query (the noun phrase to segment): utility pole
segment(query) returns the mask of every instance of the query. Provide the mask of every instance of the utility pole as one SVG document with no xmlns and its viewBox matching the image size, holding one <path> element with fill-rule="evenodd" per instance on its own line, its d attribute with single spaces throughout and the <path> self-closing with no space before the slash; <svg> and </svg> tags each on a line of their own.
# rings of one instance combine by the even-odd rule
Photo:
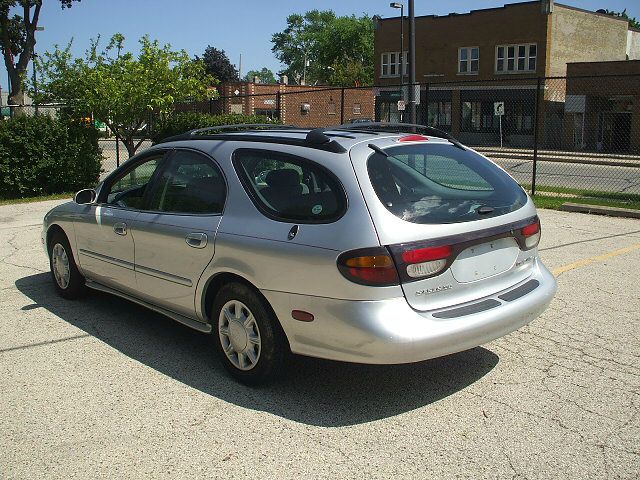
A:
<svg viewBox="0 0 640 480">
<path fill-rule="evenodd" d="M 307 53 L 305 49 L 304 54 L 304 59 L 303 72 L 303 76 L 302 85 L 306 85 L 306 71 L 308 64 Z"/>
<path fill-rule="evenodd" d="M 37 99 L 38 91 L 37 85 L 36 66 L 36 59 L 37 57 L 35 52 L 34 51 L 32 55 L 33 69 L 33 77 L 34 95 L 34 99 L 32 99 L 33 104 L 34 102 L 35 108 L 35 116 L 37 116 L 39 112 L 38 111 Z"/>
<path fill-rule="evenodd" d="M 414 0 L 409 0 L 409 60 L 408 58 L 409 67 L 409 123 L 416 123 L 416 100 L 415 89 L 416 79 L 415 56 L 415 15 Z"/>
<path fill-rule="evenodd" d="M 396 9 L 400 9 L 400 47 L 399 52 L 400 58 L 398 63 L 400 64 L 400 70 L 399 74 L 400 80 L 400 85 L 401 99 L 405 101 L 408 99 L 405 93 L 409 93 L 404 89 L 409 87 L 404 86 L 404 69 L 405 71 L 404 55 L 404 4 L 399 2 L 391 2 L 389 7 Z M 403 111 L 399 111 L 400 119 L 401 123 L 403 120 Z"/>
</svg>

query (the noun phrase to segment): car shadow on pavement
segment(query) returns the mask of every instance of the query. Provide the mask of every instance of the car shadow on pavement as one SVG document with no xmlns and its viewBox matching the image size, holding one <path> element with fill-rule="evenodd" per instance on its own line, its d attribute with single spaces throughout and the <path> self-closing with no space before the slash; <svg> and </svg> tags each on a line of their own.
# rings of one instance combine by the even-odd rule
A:
<svg viewBox="0 0 640 480">
<path fill-rule="evenodd" d="M 92 291 L 85 298 L 74 301 L 64 300 L 56 294 L 48 272 L 17 279 L 15 287 L 35 303 L 22 309 L 43 308 L 124 354 L 178 381 L 203 392 L 239 406 L 276 415 L 305 424 L 330 427 L 360 424 L 400 414 L 430 404 L 460 391 L 484 376 L 497 365 L 499 358 L 493 352 L 481 347 L 445 357 L 407 365 L 379 366 L 352 364 L 294 356 L 285 377 L 271 385 L 259 388 L 244 387 L 228 376 L 216 357 L 208 336 L 185 327 L 159 314 L 117 297 Z"/>
</svg>

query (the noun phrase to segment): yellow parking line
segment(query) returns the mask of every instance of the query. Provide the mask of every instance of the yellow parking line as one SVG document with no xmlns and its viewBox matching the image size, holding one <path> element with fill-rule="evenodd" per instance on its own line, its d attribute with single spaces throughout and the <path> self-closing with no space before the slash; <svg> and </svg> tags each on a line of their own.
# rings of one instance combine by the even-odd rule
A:
<svg viewBox="0 0 640 480">
<path fill-rule="evenodd" d="M 596 262 L 601 261 L 640 249 L 640 243 L 623 248 L 601 255 L 588 258 L 569 264 L 562 266 L 552 270 L 553 275 L 556 277 L 565 272 L 588 265 Z"/>
</svg>

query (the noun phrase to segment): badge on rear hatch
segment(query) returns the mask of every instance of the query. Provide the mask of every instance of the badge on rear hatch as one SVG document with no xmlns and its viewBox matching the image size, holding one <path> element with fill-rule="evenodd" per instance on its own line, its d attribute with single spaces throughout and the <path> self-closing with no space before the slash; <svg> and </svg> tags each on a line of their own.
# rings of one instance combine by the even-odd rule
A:
<svg viewBox="0 0 640 480">
<path fill-rule="evenodd" d="M 418 296 L 430 294 L 442 291 L 448 290 L 452 288 L 451 284 L 447 285 L 444 285 L 428 289 L 427 289 L 416 291 L 415 295 Z"/>
</svg>

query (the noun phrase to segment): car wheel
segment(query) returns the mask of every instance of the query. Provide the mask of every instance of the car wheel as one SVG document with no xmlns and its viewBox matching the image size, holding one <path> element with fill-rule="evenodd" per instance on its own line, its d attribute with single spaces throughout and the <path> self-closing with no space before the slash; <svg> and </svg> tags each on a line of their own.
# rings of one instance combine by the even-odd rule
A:
<svg viewBox="0 0 640 480">
<path fill-rule="evenodd" d="M 60 232 L 55 232 L 52 237 L 49 246 L 49 250 L 50 268 L 55 287 L 59 295 L 68 299 L 74 299 L 79 297 L 85 290 L 85 279 L 79 271 L 73 257 L 68 240 L 64 234 Z"/>
<path fill-rule="evenodd" d="M 281 374 L 289 349 L 284 334 L 275 316 L 263 298 L 248 286 L 240 283 L 232 283 L 223 286 L 215 298 L 212 310 L 212 339 L 226 369 L 240 382 L 252 385 L 266 383 Z"/>
</svg>

